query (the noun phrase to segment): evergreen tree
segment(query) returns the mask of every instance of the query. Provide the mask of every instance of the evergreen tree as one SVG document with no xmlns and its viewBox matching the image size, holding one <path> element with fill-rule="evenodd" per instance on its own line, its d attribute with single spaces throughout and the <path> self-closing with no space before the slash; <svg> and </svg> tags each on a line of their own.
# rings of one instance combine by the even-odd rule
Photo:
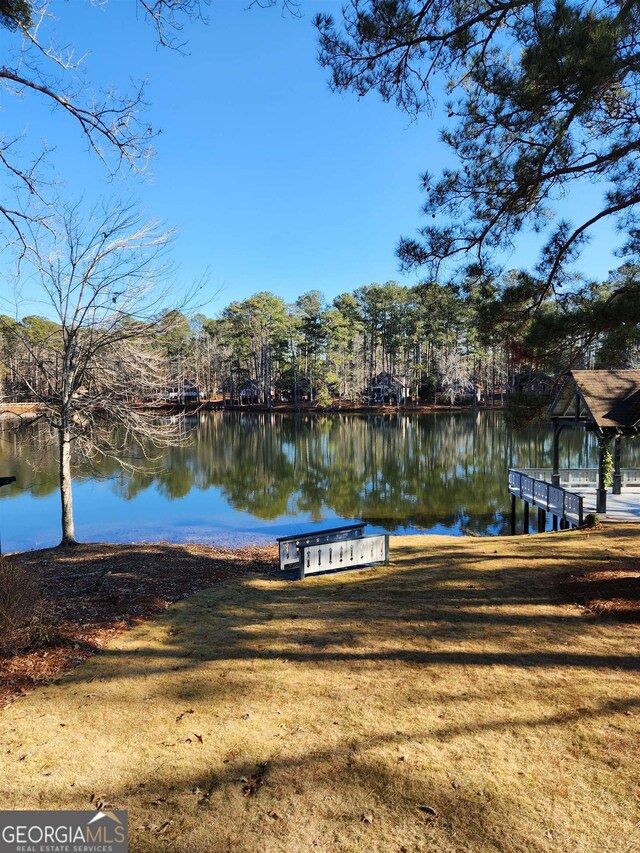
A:
<svg viewBox="0 0 640 853">
<path fill-rule="evenodd" d="M 640 38 L 640 7 L 632 0 L 549 0 L 490 2 L 423 0 L 350 0 L 339 23 L 329 13 L 316 16 L 320 42 L 320 61 L 331 70 L 331 85 L 338 90 L 351 90 L 361 95 L 374 91 L 412 115 L 431 108 L 437 95 L 446 89 L 448 123 L 441 136 L 457 156 L 458 165 L 437 176 L 423 175 L 427 224 L 419 229 L 419 239 L 402 239 L 397 252 L 405 269 L 426 265 L 432 277 L 437 276 L 443 261 L 460 261 L 476 276 L 497 261 L 504 250 L 511 251 L 518 234 L 532 228 L 546 236 L 527 310 L 536 309 L 552 294 L 572 290 L 571 266 L 594 224 L 613 217 L 629 237 L 624 250 L 629 258 L 636 258 L 640 244 L 640 140 L 636 129 L 640 107 L 640 79 L 637 57 Z M 553 205 L 581 179 L 600 184 L 601 194 L 575 223 L 558 216 Z"/>
</svg>

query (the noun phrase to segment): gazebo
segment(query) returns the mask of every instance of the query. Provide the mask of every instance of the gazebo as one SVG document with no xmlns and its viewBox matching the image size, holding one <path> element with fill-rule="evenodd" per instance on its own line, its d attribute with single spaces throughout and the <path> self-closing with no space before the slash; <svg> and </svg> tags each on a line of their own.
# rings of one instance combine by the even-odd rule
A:
<svg viewBox="0 0 640 853">
<path fill-rule="evenodd" d="M 559 390 L 549 409 L 549 416 L 554 425 L 552 485 L 560 485 L 559 450 L 560 433 L 567 427 L 582 428 L 597 435 L 599 446 L 596 511 L 600 513 L 606 512 L 607 493 L 606 488 L 607 460 L 613 442 L 613 474 L 612 493 L 619 496 L 622 492 L 621 443 L 623 438 L 637 435 L 640 431 L 640 370 L 615 369 L 611 370 L 571 370 L 563 377 Z"/>
</svg>

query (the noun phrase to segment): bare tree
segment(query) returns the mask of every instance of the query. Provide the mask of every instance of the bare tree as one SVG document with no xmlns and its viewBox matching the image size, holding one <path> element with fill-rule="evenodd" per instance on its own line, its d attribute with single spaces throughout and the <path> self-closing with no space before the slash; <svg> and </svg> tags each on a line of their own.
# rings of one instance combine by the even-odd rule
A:
<svg viewBox="0 0 640 853">
<path fill-rule="evenodd" d="M 118 92 L 112 85 L 92 86 L 85 74 L 85 55 L 76 53 L 56 31 L 55 19 L 46 2 L 38 5 L 30 0 L 7 0 L 0 11 L 0 25 L 11 32 L 8 52 L 0 68 L 0 86 L 4 92 L 22 100 L 41 100 L 68 117 L 88 144 L 89 150 L 98 156 L 112 174 L 125 164 L 136 170 L 144 169 L 152 152 L 153 128 L 143 120 L 142 112 L 145 106 L 143 81 L 126 92 Z M 4 221 L 23 255 L 27 249 L 26 233 L 29 225 L 46 220 L 50 212 L 48 184 L 42 166 L 49 153 L 45 143 L 34 154 L 28 155 L 23 132 L 12 137 L 0 134 L 0 171 L 6 188 L 0 200 L 0 220 Z M 196 16 L 200 10 L 197 0 L 159 0 L 149 3 L 138 0 L 139 6 L 153 23 L 162 44 L 172 46 L 182 18 Z"/>
<path fill-rule="evenodd" d="M 75 544 L 71 468 L 72 450 L 87 457 L 110 456 L 126 467 L 126 450 L 133 442 L 144 456 L 150 445 L 167 446 L 184 442 L 181 420 L 163 421 L 147 406 L 167 389 L 168 378 L 165 362 L 156 344 L 166 325 L 168 290 L 164 254 L 172 234 L 153 222 L 144 223 L 134 206 L 117 204 L 95 209 L 85 221 L 80 206 L 65 208 L 57 221 L 31 231 L 27 259 L 34 283 L 57 325 L 36 342 L 18 326 L 0 318 L 0 329 L 30 355 L 30 372 L 21 377 L 32 399 L 40 403 L 41 417 L 47 420 L 58 439 L 62 532 L 61 546 Z"/>
<path fill-rule="evenodd" d="M 440 375 L 443 393 L 451 406 L 473 387 L 469 362 L 467 357 L 463 355 L 457 347 L 446 347 L 437 355 L 437 368 Z"/>
</svg>

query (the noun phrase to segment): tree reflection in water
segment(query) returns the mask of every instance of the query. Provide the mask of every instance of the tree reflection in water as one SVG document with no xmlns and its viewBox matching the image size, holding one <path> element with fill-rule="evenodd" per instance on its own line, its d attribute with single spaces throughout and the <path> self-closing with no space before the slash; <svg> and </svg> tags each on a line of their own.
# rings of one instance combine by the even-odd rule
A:
<svg viewBox="0 0 640 853">
<path fill-rule="evenodd" d="M 507 467 L 551 466 L 551 427 L 534 425 L 519 431 L 510 430 L 500 413 L 478 412 L 330 416 L 208 412 L 189 418 L 192 441 L 188 447 L 149 450 L 150 459 L 137 458 L 138 471 L 124 475 L 114 460 L 102 459 L 88 467 L 79 461 L 74 474 L 78 482 L 111 477 L 111 488 L 121 500 L 123 518 L 137 511 L 125 505 L 152 488 L 158 497 L 155 505 L 169 539 L 181 538 L 172 527 L 172 506 L 187 495 L 196 500 L 200 515 L 206 514 L 210 499 L 206 493 L 212 489 L 246 521 L 246 515 L 261 521 L 305 519 L 319 522 L 327 517 L 357 519 L 387 530 L 448 530 L 452 532 L 507 533 L 508 525 Z M 57 465 L 50 439 L 40 428 L 3 433 L 0 445 L 0 473 L 16 475 L 18 485 L 3 489 L 0 499 L 10 501 L 25 488 L 34 496 L 55 498 Z M 563 467 L 596 467 L 596 451 L 594 438 L 580 430 L 565 430 L 561 442 Z M 623 465 L 640 466 L 640 446 L 628 441 L 623 451 Z"/>
</svg>

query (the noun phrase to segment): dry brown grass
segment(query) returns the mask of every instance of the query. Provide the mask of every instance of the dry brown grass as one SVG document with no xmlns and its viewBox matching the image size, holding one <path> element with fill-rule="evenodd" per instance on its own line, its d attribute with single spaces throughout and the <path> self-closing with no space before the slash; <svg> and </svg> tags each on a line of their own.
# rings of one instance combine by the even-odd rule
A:
<svg viewBox="0 0 640 853">
<path fill-rule="evenodd" d="M 621 525 L 604 531 L 479 540 L 442 537 L 395 537 L 391 567 L 296 582 L 254 577 L 224 583 L 173 606 L 155 620 L 137 627 L 59 682 L 11 705 L 0 717 L 0 801 L 4 808 L 90 808 L 101 802 L 129 810 L 133 851 L 164 850 L 174 853 L 323 850 L 328 851 L 640 851 L 639 807 L 640 677 L 638 625 L 596 618 L 560 599 L 553 581 L 557 573 L 605 563 L 611 556 L 637 565 L 640 553 L 640 527 Z"/>
</svg>

